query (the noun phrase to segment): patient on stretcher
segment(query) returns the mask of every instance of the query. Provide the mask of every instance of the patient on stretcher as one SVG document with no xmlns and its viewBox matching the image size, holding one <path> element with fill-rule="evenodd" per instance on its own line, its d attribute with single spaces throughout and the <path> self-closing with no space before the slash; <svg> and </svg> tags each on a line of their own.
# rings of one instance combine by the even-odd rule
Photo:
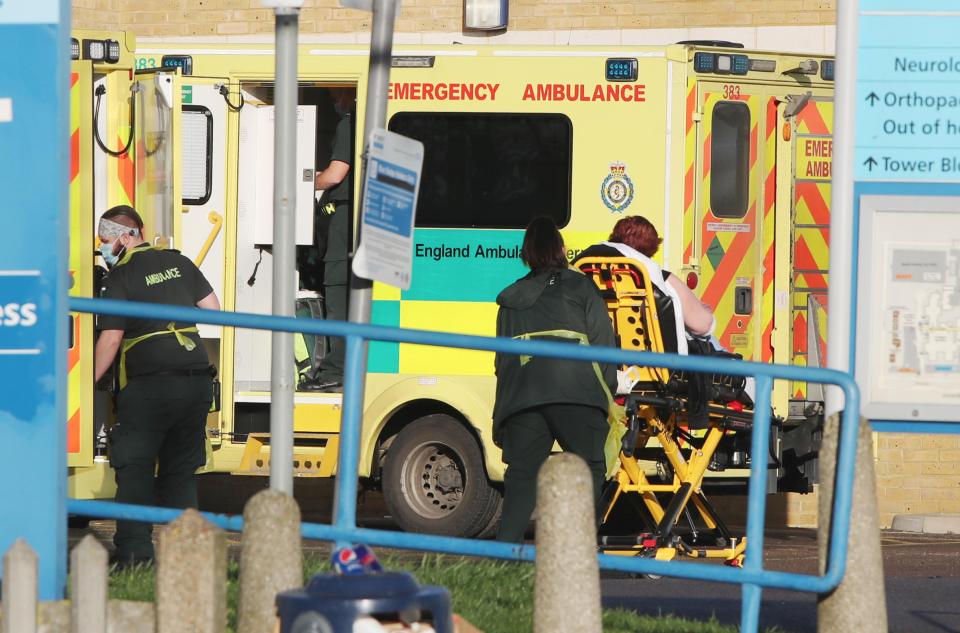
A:
<svg viewBox="0 0 960 633">
<path fill-rule="evenodd" d="M 612 231 L 608 241 L 589 247 L 579 255 L 574 264 L 588 258 L 627 258 L 639 262 L 647 273 L 653 286 L 661 335 L 663 340 L 664 352 L 673 352 L 684 355 L 692 353 L 700 355 L 730 355 L 713 335 L 716 321 L 711 308 L 699 300 L 689 288 L 675 275 L 661 268 L 652 258 L 656 253 L 662 241 L 655 227 L 642 216 L 628 216 L 617 222 Z M 627 368 L 619 373 L 618 393 L 629 393 L 639 378 L 639 373 L 632 368 Z M 752 405 L 753 391 L 753 379 L 748 377 L 745 387 L 737 387 L 748 395 L 741 403 Z"/>
</svg>

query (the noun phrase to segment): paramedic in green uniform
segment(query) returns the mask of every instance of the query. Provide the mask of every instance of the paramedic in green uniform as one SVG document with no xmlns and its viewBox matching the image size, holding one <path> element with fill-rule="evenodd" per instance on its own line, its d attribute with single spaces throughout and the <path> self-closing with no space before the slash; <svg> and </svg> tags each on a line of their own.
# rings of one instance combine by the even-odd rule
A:
<svg viewBox="0 0 960 633">
<path fill-rule="evenodd" d="M 332 90 L 336 112 L 340 118 L 335 129 L 329 165 L 315 175 L 315 188 L 324 192 L 321 200 L 320 213 L 331 215 L 327 224 L 327 235 L 317 235 L 316 244 L 321 245 L 325 240 L 323 292 L 327 319 L 347 321 L 350 236 L 350 206 L 352 199 L 352 165 L 354 161 L 353 123 L 353 110 L 355 103 L 355 90 L 347 88 L 337 88 Z M 322 358 L 314 389 L 322 391 L 338 391 L 342 389 L 344 366 L 345 342 L 341 337 L 331 337 L 329 353 Z"/>
<path fill-rule="evenodd" d="M 563 450 L 572 452 L 584 460 L 591 471 L 595 497 L 599 497 L 606 470 L 604 445 L 609 431 L 607 419 L 609 395 L 617 386 L 616 367 L 612 365 L 543 357 L 526 357 L 498 352 L 495 356 L 496 396 L 493 413 L 493 439 L 502 449 L 502 459 L 506 464 L 502 518 L 497 539 L 509 542 L 521 542 L 536 502 L 536 480 L 538 471 L 549 455 L 555 439 Z M 562 236 L 551 218 L 539 217 L 530 222 L 523 240 L 521 259 L 531 272 L 498 294 L 497 336 L 585 343 L 615 348 L 616 341 L 605 303 L 592 280 L 568 266 Z"/>
<path fill-rule="evenodd" d="M 95 347 L 95 380 L 99 380 L 119 355 L 119 392 L 117 400 L 117 421 L 110 434 L 110 462 L 115 471 L 117 489 L 116 502 L 182 508 L 197 507 L 196 470 L 205 464 L 205 425 L 212 398 L 212 379 L 207 355 L 195 324 L 104 315 L 97 317 L 100 334 Z M 220 310 L 219 300 L 210 285 L 192 261 L 178 252 L 153 247 L 143 239 L 143 221 L 133 208 L 123 205 L 111 208 L 102 217 L 98 230 L 103 258 L 111 269 L 104 283 L 104 298 Z M 118 521 L 114 541 L 116 548 L 111 560 L 120 567 L 153 560 L 152 525 L 134 521 Z"/>
</svg>

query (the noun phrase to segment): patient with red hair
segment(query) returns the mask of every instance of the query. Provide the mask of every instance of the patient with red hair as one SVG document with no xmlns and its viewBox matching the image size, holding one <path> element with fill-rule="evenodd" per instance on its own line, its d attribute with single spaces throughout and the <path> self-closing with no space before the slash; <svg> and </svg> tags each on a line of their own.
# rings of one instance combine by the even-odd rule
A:
<svg viewBox="0 0 960 633">
<path fill-rule="evenodd" d="M 683 321 L 686 330 L 692 334 L 703 337 L 711 334 L 715 322 L 712 310 L 698 299 L 688 287 L 675 275 L 663 269 L 663 278 L 676 293 L 679 299 Z M 628 216 L 617 222 L 612 231 L 609 242 L 624 244 L 651 259 L 659 249 L 662 240 L 654 226 L 646 219 L 641 216 Z"/>
<path fill-rule="evenodd" d="M 703 339 L 709 337 L 713 332 L 715 321 L 712 310 L 700 301 L 686 285 L 675 275 L 663 269 L 652 259 L 658 250 L 662 241 L 655 227 L 647 219 L 640 216 L 628 216 L 619 220 L 613 228 L 608 241 L 589 247 L 578 255 L 577 261 L 589 257 L 626 257 L 642 263 L 650 276 L 650 280 L 655 292 L 666 349 L 682 354 L 688 354 L 687 334 Z"/>
</svg>

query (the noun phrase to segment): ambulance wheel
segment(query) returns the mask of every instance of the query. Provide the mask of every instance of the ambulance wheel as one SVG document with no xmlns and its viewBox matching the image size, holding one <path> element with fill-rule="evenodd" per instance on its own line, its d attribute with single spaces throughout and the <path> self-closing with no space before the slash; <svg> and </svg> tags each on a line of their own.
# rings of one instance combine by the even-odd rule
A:
<svg viewBox="0 0 960 633">
<path fill-rule="evenodd" d="M 394 520 L 404 531 L 471 538 L 488 528 L 502 499 L 487 479 L 481 450 L 474 436 L 460 423 L 449 415 L 435 414 L 422 417 L 402 429 L 390 445 L 384 461 L 382 477 L 385 501 Z"/>
<path fill-rule="evenodd" d="M 493 512 L 487 526 L 480 531 L 476 536 L 477 539 L 491 539 L 495 537 L 501 522 L 503 506 L 503 493 L 501 488 L 497 487 L 493 487 L 494 493 L 493 506 Z"/>
</svg>

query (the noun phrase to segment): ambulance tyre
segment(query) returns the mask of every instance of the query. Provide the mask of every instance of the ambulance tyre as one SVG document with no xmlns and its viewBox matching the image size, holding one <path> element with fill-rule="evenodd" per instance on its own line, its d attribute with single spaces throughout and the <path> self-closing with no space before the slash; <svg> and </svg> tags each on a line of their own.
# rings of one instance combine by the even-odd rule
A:
<svg viewBox="0 0 960 633">
<path fill-rule="evenodd" d="M 503 506 L 503 493 L 501 488 L 497 487 L 493 487 L 495 495 L 493 513 L 485 528 L 482 529 L 476 536 L 477 539 L 490 539 L 495 537 L 501 522 Z"/>
<path fill-rule="evenodd" d="M 486 477 L 483 456 L 477 441 L 465 426 L 449 415 L 434 414 L 422 417 L 403 428 L 389 446 L 383 465 L 382 482 L 385 501 L 393 518 L 404 531 L 471 538 L 486 530 L 497 514 L 502 498 L 498 490 L 494 489 Z"/>
</svg>

